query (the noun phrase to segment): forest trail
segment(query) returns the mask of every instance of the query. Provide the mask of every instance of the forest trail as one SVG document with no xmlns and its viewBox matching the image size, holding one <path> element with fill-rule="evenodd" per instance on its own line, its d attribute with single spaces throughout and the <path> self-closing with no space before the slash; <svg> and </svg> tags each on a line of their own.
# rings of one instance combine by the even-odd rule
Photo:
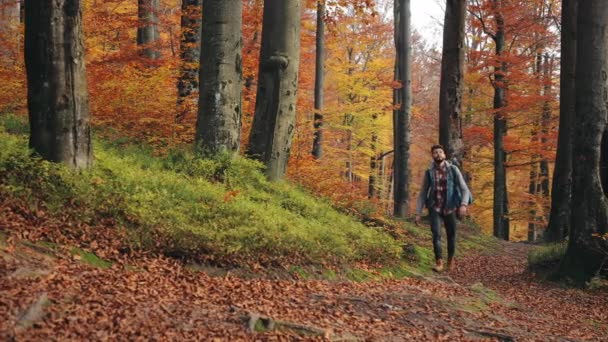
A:
<svg viewBox="0 0 608 342">
<path fill-rule="evenodd" d="M 90 255 L 71 249 L 20 240 L 21 223 L 34 222 L 40 228 L 53 222 L 22 220 L 5 207 L 0 216 L 11 219 L 0 225 L 0 340 L 115 340 L 154 339 L 158 340 L 273 341 L 283 340 L 378 341 L 441 341 L 468 340 L 529 341 L 587 341 L 608 339 L 607 322 L 608 293 L 604 292 L 586 292 L 538 282 L 525 268 L 529 245 L 505 242 L 499 250 L 488 254 L 468 255 L 459 260 L 457 271 L 452 273 L 373 282 L 328 281 L 292 279 L 244 278 L 225 273 L 213 276 L 208 273 L 195 271 L 172 259 L 144 256 L 114 257 L 112 265 L 90 259 Z"/>
</svg>

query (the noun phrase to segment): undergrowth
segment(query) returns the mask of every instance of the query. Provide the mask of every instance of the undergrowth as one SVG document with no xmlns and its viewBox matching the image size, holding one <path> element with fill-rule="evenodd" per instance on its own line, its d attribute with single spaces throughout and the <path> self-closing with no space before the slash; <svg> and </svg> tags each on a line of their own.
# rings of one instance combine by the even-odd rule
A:
<svg viewBox="0 0 608 342">
<path fill-rule="evenodd" d="M 33 156 L 27 145 L 26 126 L 14 117 L 2 116 L 0 128 L 0 193 L 23 200 L 36 210 L 44 209 L 51 214 L 70 212 L 77 213 L 78 219 L 88 224 L 97 224 L 105 219 L 115 220 L 117 229 L 125 229 L 129 245 L 141 250 L 159 250 L 164 254 L 190 258 L 202 258 L 219 262 L 234 262 L 338 264 L 360 262 L 388 264 L 398 262 L 402 253 L 401 244 L 379 229 L 368 228 L 350 216 L 339 213 L 326 201 L 313 197 L 297 187 L 285 182 L 271 183 L 264 178 L 261 164 L 239 157 L 220 155 L 208 158 L 200 158 L 190 151 L 176 150 L 163 157 L 154 156 L 151 150 L 135 144 L 98 140 L 94 142 L 95 163 L 91 170 L 76 172 Z"/>
</svg>

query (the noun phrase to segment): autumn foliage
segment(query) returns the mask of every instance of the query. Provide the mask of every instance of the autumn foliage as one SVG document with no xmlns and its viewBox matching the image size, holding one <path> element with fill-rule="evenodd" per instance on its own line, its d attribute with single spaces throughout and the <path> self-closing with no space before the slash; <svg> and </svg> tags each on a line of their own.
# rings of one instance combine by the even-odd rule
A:
<svg viewBox="0 0 608 342">
<path fill-rule="evenodd" d="M 341 206 L 354 207 L 372 216 L 388 214 L 391 208 L 392 136 L 392 90 L 398 86 L 393 80 L 394 56 L 392 5 L 390 1 L 371 1 L 353 2 L 333 0 L 327 2 L 326 26 L 324 159 L 316 160 L 310 157 L 313 135 L 313 104 L 316 1 L 304 1 L 302 10 L 301 59 L 298 95 L 297 126 L 288 173 L 290 178 L 316 193 L 330 198 Z M 510 212 L 517 239 L 524 238 L 530 221 L 541 227 L 546 225 L 549 198 L 542 193 L 554 155 L 557 130 L 557 41 L 559 9 L 557 1 L 504 1 L 500 10 L 505 19 L 507 50 L 500 58 L 495 56 L 493 43 L 488 34 L 496 30 L 492 1 L 480 0 L 469 3 L 464 106 L 464 139 L 467 151 L 464 168 L 470 179 L 475 201 L 472 211 L 474 219 L 489 230 L 491 225 L 492 153 L 492 72 L 498 62 L 507 64 L 507 106 L 502 112 L 508 119 L 508 133 L 504 141 L 508 154 L 508 181 Z M 160 38 L 153 46 L 160 51 L 160 59 L 153 60 L 143 57 L 136 42 L 137 2 L 85 0 L 84 7 L 87 70 L 92 118 L 96 127 L 113 128 L 118 134 L 133 137 L 154 147 L 160 155 L 180 145 L 193 145 L 198 93 L 193 93 L 185 103 L 177 105 L 177 80 L 180 72 L 181 2 L 176 0 L 162 0 L 158 11 Z M 422 173 L 429 163 L 428 146 L 437 141 L 440 47 L 431 45 L 413 31 L 412 87 L 413 101 L 411 164 L 412 179 L 411 194 L 416 195 Z M 247 144 L 254 110 L 261 33 L 263 0 L 243 0 L 243 109 L 241 143 Z M 15 23 L 0 34 L 1 53 L 0 58 L 0 102 L 2 112 L 26 113 L 21 25 Z M 539 191 L 529 192 L 531 181 Z M 374 179 L 373 190 L 368 185 L 371 175 Z"/>
</svg>

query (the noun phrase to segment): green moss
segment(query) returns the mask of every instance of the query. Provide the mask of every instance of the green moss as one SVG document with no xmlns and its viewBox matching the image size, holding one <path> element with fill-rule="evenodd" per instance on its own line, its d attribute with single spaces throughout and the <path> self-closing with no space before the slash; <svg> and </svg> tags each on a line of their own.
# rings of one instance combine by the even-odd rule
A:
<svg viewBox="0 0 608 342">
<path fill-rule="evenodd" d="M 480 299 L 487 303 L 487 304 L 497 302 L 501 302 L 503 301 L 501 297 L 494 291 L 493 290 L 486 287 L 481 283 L 476 283 L 472 285 L 471 285 L 470 289 L 479 295 Z"/>
<path fill-rule="evenodd" d="M 528 264 L 530 268 L 535 269 L 541 269 L 552 268 L 558 265 L 561 260 L 564 256 L 567 248 L 567 242 L 562 242 L 564 243 L 551 244 L 535 247 L 528 255 Z"/>
<path fill-rule="evenodd" d="M 298 187 L 285 182 L 271 183 L 265 180 L 260 163 L 229 155 L 220 155 L 201 158 L 186 150 L 172 152 L 164 157 L 155 157 L 148 148 L 132 144 L 111 142 L 97 139 L 95 143 L 95 166 L 89 170 L 76 172 L 31 156 L 25 136 L 6 133 L 5 129 L 0 129 L 0 192 L 29 202 L 33 209 L 44 209 L 50 216 L 70 209 L 74 218 L 94 226 L 109 217 L 116 221 L 118 227 L 126 229 L 127 243 L 133 248 L 158 250 L 169 255 L 183 256 L 210 255 L 215 260 L 241 260 L 311 264 L 344 264 L 362 262 L 391 264 L 399 261 L 401 252 L 400 243 L 379 229 L 368 228 L 353 218 L 338 212 L 325 200 L 315 198 Z"/>
<path fill-rule="evenodd" d="M 105 269 L 111 267 L 112 263 L 108 261 L 104 260 L 100 258 L 94 254 L 83 250 L 79 248 L 72 248 L 70 251 L 71 254 L 77 256 L 77 259 L 81 262 L 92 266 L 101 268 Z"/>
</svg>

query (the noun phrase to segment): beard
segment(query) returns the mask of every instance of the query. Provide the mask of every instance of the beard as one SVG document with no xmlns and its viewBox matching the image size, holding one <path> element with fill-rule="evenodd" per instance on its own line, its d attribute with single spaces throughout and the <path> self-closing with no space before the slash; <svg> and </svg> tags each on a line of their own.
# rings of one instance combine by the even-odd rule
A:
<svg viewBox="0 0 608 342">
<path fill-rule="evenodd" d="M 440 164 L 446 159 L 443 157 L 435 157 L 437 158 L 433 158 L 433 159 L 436 164 Z"/>
</svg>

